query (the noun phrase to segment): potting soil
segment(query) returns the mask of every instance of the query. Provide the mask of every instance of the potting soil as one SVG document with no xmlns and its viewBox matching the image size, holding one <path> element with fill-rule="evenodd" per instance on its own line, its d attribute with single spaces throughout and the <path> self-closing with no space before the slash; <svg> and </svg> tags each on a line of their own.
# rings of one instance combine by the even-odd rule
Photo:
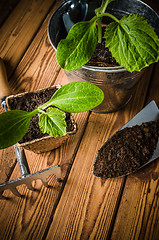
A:
<svg viewBox="0 0 159 240">
<path fill-rule="evenodd" d="M 115 58 L 113 58 L 111 53 L 108 48 L 105 47 L 105 40 L 102 36 L 102 42 L 103 43 L 97 43 L 96 49 L 95 50 L 90 60 L 86 65 L 96 66 L 101 67 L 111 67 L 118 66 L 120 65 L 116 62 Z M 102 35 L 103 37 L 104 35 L 104 33 L 105 29 L 103 26 L 102 31 Z"/>
<path fill-rule="evenodd" d="M 148 122 L 141 125 L 137 125 L 130 128 L 126 128 L 117 132 L 117 133 L 112 136 L 100 150 L 95 162 L 93 171 L 95 176 L 103 178 L 109 178 L 118 177 L 135 171 L 148 161 L 152 156 L 157 144 L 159 136 L 159 120 L 156 121 Z"/>
</svg>

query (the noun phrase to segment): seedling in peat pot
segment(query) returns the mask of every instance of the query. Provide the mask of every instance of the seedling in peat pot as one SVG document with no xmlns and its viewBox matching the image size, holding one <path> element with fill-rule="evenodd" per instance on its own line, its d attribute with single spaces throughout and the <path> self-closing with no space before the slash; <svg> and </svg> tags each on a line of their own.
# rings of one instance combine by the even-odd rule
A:
<svg viewBox="0 0 159 240">
<path fill-rule="evenodd" d="M 40 128 L 43 133 L 47 133 L 53 137 L 62 136 L 66 135 L 66 122 L 65 120 L 66 116 L 65 112 L 77 113 L 87 111 L 92 109 L 97 106 L 103 101 L 104 97 L 102 90 L 93 84 L 79 81 L 80 82 L 75 82 L 69 83 L 63 86 L 56 91 L 48 102 L 47 102 L 31 112 L 20 110 L 13 110 L 5 112 L 0 115 L 0 149 L 6 148 L 15 144 L 21 140 L 26 133 L 29 127 L 32 117 L 38 114 L 39 116 L 39 124 Z"/>
</svg>

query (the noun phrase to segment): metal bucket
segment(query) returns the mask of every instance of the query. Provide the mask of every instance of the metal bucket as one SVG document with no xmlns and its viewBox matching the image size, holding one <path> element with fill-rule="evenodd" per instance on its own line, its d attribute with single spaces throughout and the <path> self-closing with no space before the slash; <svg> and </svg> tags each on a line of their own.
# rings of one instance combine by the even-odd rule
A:
<svg viewBox="0 0 159 240">
<path fill-rule="evenodd" d="M 66 73 L 71 81 L 85 81 L 90 82 L 98 86 L 103 90 L 105 98 L 103 102 L 97 107 L 92 111 L 103 113 L 116 111 L 123 107 L 130 100 L 143 73 L 146 69 L 141 70 L 143 71 L 130 73 L 124 68 L 120 66 L 116 67 L 98 67 L 85 65 L 81 68 L 70 72 L 66 71 Z M 143 16 L 148 19 L 148 21 L 154 28 L 157 35 L 159 36 L 159 17 L 155 11 L 150 7 L 146 4 L 138 0 L 116 0 L 110 3 L 107 9 L 107 12 L 111 13 L 119 19 L 124 15 L 136 13 Z M 67 36 L 67 33 L 63 23 L 62 16 L 68 9 L 72 1 L 68 1 L 61 4 L 52 15 L 49 21 L 48 26 L 48 37 L 51 44 L 54 48 L 56 50 L 59 41 Z M 87 20 L 91 19 L 95 15 L 94 10 L 101 5 L 99 1 L 88 1 L 88 11 Z M 103 18 L 103 23 L 107 23 L 111 20 L 107 18 Z"/>
</svg>

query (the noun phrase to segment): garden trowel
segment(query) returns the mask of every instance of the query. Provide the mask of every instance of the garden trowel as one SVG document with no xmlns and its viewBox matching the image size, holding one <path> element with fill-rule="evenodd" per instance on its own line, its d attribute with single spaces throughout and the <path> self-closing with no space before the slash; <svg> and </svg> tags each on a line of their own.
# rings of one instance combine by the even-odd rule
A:
<svg viewBox="0 0 159 240">
<path fill-rule="evenodd" d="M 63 14 L 62 17 L 65 27 L 67 31 L 68 33 L 69 31 L 74 24 L 80 21 L 84 21 L 86 18 L 88 9 L 88 5 L 85 1 L 79 0 L 72 0 L 70 1 L 71 3 L 69 7 L 68 11 Z"/>
<path fill-rule="evenodd" d="M 140 169 L 154 160 L 159 157 L 159 134 L 158 136 L 159 128 L 159 110 L 155 102 L 156 101 L 152 101 L 144 108 L 134 117 L 119 130 L 106 141 L 98 151 L 95 158 L 93 169 L 93 175 L 96 177 L 112 178 L 117 177 L 122 177 L 127 175 Z M 147 136 L 149 136 L 150 142 L 148 142 L 144 135 L 143 139 L 145 139 L 145 149 L 146 153 L 144 159 L 141 157 L 143 154 L 143 147 L 141 140 L 141 134 L 139 137 L 139 132 L 135 131 L 135 125 L 139 129 L 141 133 L 144 134 L 144 131 L 147 132 Z M 156 137 L 153 137 L 154 139 L 149 135 L 148 131 L 152 132 L 152 129 L 148 130 L 145 126 L 148 126 L 149 123 L 149 126 L 154 126 L 153 131 Z M 124 129 L 129 131 L 129 135 L 127 135 L 129 140 L 129 146 L 127 149 L 127 143 L 125 140 L 126 139 L 124 135 L 127 131 L 120 131 Z M 112 148 L 114 141 L 115 137 L 117 137 L 118 145 Z M 144 130 L 141 131 L 141 126 L 144 124 Z M 152 142 L 156 143 L 152 150 Z M 125 171 L 125 166 L 130 166 L 130 170 L 128 167 Z M 124 140 L 119 140 L 121 135 Z M 151 155 L 150 145 L 151 144 L 152 153 Z M 134 158 L 135 163 L 133 166 L 133 159 Z M 134 143 L 133 138 L 137 140 Z M 119 158 L 122 159 L 119 164 Z M 140 155 L 136 154 L 140 151 Z M 112 137 L 114 139 L 111 141 Z M 147 158 L 145 157 L 147 153 Z M 150 153 L 150 158 L 148 157 Z M 126 157 L 123 155 L 126 154 Z M 107 165 L 104 164 L 107 162 Z M 133 128 L 133 132 L 131 129 Z M 130 133 L 131 130 L 131 134 Z"/>
<path fill-rule="evenodd" d="M 61 179 L 61 169 L 59 165 L 53 166 L 49 168 L 30 174 L 29 166 L 28 165 L 24 150 L 22 147 L 17 147 L 15 144 L 14 147 L 18 163 L 20 168 L 21 176 L 22 177 L 9 181 L 5 182 L 1 184 L 0 185 L 0 199 L 7 199 L 2 195 L 4 190 L 9 189 L 11 190 L 13 194 L 19 197 L 21 196 L 16 187 L 25 183 L 29 190 L 36 190 L 32 185 L 32 181 L 39 179 L 41 179 L 42 183 L 47 187 L 48 185 L 47 181 L 47 177 L 50 175 L 55 174 L 57 179 Z M 7 111 L 7 105 L 5 101 L 5 98 L 10 95 L 9 83 L 8 83 L 6 70 L 2 59 L 0 57 L 0 99 L 2 107 Z"/>
</svg>

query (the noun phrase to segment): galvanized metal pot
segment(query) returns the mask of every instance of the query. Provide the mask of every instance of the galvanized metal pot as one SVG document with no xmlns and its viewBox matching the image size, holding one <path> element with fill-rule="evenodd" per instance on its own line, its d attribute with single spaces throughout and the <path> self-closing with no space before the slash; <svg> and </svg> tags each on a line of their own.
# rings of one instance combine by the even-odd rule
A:
<svg viewBox="0 0 159 240">
<path fill-rule="evenodd" d="M 144 69 L 140 72 L 136 72 L 130 73 L 124 68 L 120 66 L 116 67 L 97 67 L 85 65 L 81 68 L 70 72 L 66 71 L 66 73 L 71 81 L 87 81 L 92 83 L 98 86 L 103 90 L 105 97 L 103 102 L 97 107 L 92 111 L 103 113 L 116 111 L 123 107 L 130 100 L 143 73 L 147 69 Z M 159 17 L 155 11 L 150 7 L 144 3 L 139 0 L 117 0 L 110 3 L 108 7 L 107 12 L 111 13 L 119 19 L 123 16 L 127 14 L 131 14 L 136 13 L 143 16 L 148 19 L 148 21 L 154 28 L 158 36 L 159 34 Z M 49 21 L 48 26 L 48 37 L 52 46 L 56 49 L 59 41 L 67 36 L 67 32 L 65 28 L 62 16 L 70 8 L 71 1 L 64 1 L 59 7 L 52 15 Z M 87 20 L 91 19 L 95 15 L 94 10 L 100 6 L 100 1 L 88 1 L 88 9 Z M 111 20 L 107 18 L 103 18 L 103 24 Z"/>
</svg>

